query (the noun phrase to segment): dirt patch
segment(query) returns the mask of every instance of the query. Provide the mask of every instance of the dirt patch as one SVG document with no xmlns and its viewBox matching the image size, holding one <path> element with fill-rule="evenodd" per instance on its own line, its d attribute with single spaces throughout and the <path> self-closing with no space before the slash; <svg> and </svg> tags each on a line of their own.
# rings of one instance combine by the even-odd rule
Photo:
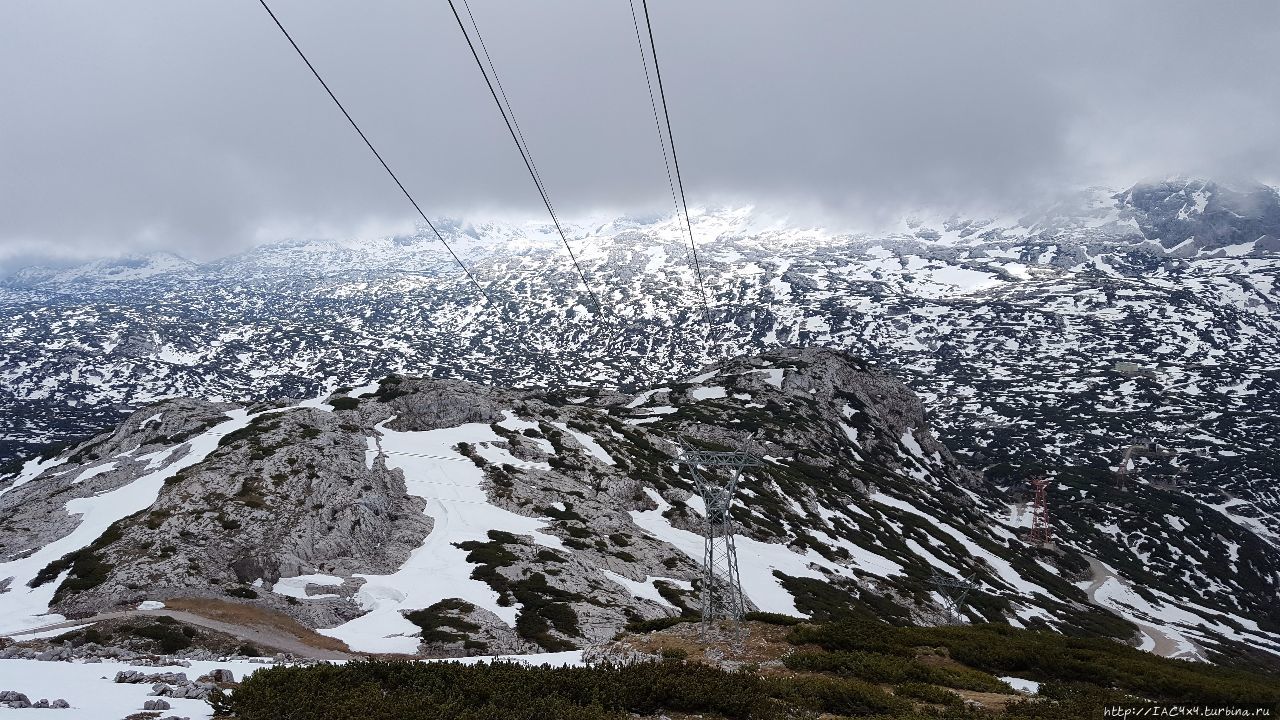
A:
<svg viewBox="0 0 1280 720">
<path fill-rule="evenodd" d="M 932 647 L 922 646 L 915 648 L 915 657 L 916 662 L 927 666 L 967 670 L 969 667 L 951 658 L 947 647 Z"/>
<path fill-rule="evenodd" d="M 700 623 L 693 622 L 680 624 L 663 630 L 638 635 L 626 634 L 618 639 L 619 643 L 633 650 L 651 654 L 683 652 L 687 661 L 720 666 L 725 661 L 756 665 L 757 674 L 780 678 L 831 677 L 824 673 L 788 669 L 783 664 L 783 659 L 793 653 L 823 651 L 815 645 L 796 645 L 787 641 L 792 627 L 755 622 L 743 622 L 742 642 L 736 645 L 729 636 L 712 637 L 709 641 L 700 637 Z M 993 712 L 1002 712 L 1008 704 L 1025 699 L 1027 696 L 964 690 L 946 687 L 950 691 Z M 961 670 L 971 670 L 967 666 L 951 658 L 946 647 L 915 647 L 915 661 L 928 666 Z M 943 707 L 907 697 L 918 710 L 931 711 Z M 666 713 L 673 720 L 685 720 L 700 716 Z M 887 693 L 894 694 L 893 685 L 878 684 Z M 819 720 L 835 716 L 821 715 Z"/>
<path fill-rule="evenodd" d="M 618 640 L 637 651 L 659 655 L 665 650 L 685 653 L 689 661 L 717 664 L 726 661 L 760 665 L 765 670 L 778 666 L 783 657 L 804 648 L 789 643 L 786 639 L 791 627 L 755 622 L 743 622 L 742 642 L 737 644 L 727 631 L 715 632 L 710 639 L 700 637 L 700 624 L 696 622 L 679 624 L 663 630 L 642 634 L 625 634 Z M 715 661 L 708 659 L 709 650 Z"/>
<path fill-rule="evenodd" d="M 297 643 L 307 647 L 337 653 L 351 653 L 350 649 L 342 641 L 318 633 L 285 614 L 251 605 L 206 598 L 176 598 L 165 600 L 166 610 L 186 612 L 227 626 L 225 630 L 237 635 L 233 628 L 242 628 L 256 632 L 244 633 L 244 640 L 261 642 L 272 647 L 288 649 L 290 645 Z M 285 642 L 273 642 L 261 639 L 264 635 L 268 637 L 275 636 Z"/>
<path fill-rule="evenodd" d="M 1027 699 L 1027 696 L 1014 695 L 966 690 L 953 688 L 946 688 L 960 696 L 965 700 L 975 702 L 992 711 L 1003 712 L 1006 706 L 1016 701 Z"/>
</svg>

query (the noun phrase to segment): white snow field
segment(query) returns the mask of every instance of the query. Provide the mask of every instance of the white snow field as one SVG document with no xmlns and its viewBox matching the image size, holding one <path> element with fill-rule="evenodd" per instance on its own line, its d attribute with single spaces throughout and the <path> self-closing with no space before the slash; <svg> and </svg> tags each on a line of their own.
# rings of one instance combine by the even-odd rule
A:
<svg viewBox="0 0 1280 720">
<path fill-rule="evenodd" d="M 0 688 L 23 692 L 33 702 L 42 698 L 67 700 L 71 708 L 47 711 L 54 720 L 115 720 L 141 711 L 144 702 L 150 698 L 151 684 L 113 683 L 116 673 L 123 670 L 135 670 L 146 673 L 181 672 L 192 680 L 217 668 L 230 669 L 238 682 L 260 669 L 272 667 L 271 662 L 229 661 L 191 661 L 191 667 L 172 666 L 152 667 L 113 662 L 89 663 L 12 660 L 0 660 Z M 532 665 L 582 665 L 581 650 L 516 656 L 479 656 L 450 660 L 470 664 L 497 660 L 516 661 Z M 200 720 L 212 718 L 212 708 L 203 700 L 166 698 L 173 708 L 161 714 Z M 0 708 L 0 718 L 45 717 L 46 711 Z"/>
<path fill-rule="evenodd" d="M 57 662 L 16 659 L 0 660 L 0 688 L 25 693 L 32 702 L 42 699 L 65 699 L 71 708 L 55 710 L 11 709 L 0 708 L 0 717 L 26 718 L 48 714 L 62 720 L 116 720 L 141 711 L 146 700 L 151 699 L 151 683 L 115 683 L 113 679 L 118 671 L 135 670 L 145 673 L 182 672 L 191 680 L 216 668 L 232 670 L 237 680 L 268 665 L 244 661 L 234 662 L 192 661 L 189 668 L 178 666 L 149 667 L 106 661 L 99 663 Z M 165 698 L 172 709 L 161 714 L 204 720 L 212 717 L 212 708 L 206 701 L 191 699 Z"/>
<path fill-rule="evenodd" d="M 396 572 L 386 575 L 358 575 L 366 580 L 355 596 L 366 614 L 336 627 L 318 631 L 342 640 L 355 652 L 414 653 L 419 645 L 419 628 L 404 617 L 400 611 L 425 608 L 447 598 L 457 598 L 489 610 L 513 627 L 520 605 L 500 606 L 498 594 L 486 583 L 470 578 L 474 566 L 466 560 L 467 552 L 454 545 L 468 541 L 487 542 L 487 531 L 497 529 L 521 535 L 531 535 L 537 544 L 564 551 L 561 540 L 542 531 L 547 522 L 517 514 L 490 504 L 483 488 L 484 472 L 454 448 L 462 441 L 472 444 L 476 453 L 493 463 L 507 463 L 527 469 L 549 469 L 548 465 L 519 460 L 502 449 L 488 444 L 502 441 L 487 423 L 475 423 L 424 432 L 398 432 L 384 427 L 390 420 L 379 425 L 381 449 L 388 467 L 403 470 L 408 493 L 428 500 L 424 512 L 435 522 L 425 541 Z"/>
</svg>

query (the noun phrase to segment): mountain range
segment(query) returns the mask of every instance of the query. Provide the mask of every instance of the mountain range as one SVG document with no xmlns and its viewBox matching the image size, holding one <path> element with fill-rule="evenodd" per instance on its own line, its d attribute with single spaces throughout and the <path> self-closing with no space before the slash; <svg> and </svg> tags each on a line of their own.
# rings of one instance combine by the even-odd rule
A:
<svg viewBox="0 0 1280 720">
<path fill-rule="evenodd" d="M 1280 199 L 1274 189 L 1177 178 L 1121 190 L 1092 188 L 1016 218 L 918 214 L 885 233 L 842 234 L 770 223 L 745 208 L 704 211 L 693 218 L 707 300 L 705 309 L 681 225 L 670 218 L 622 219 L 571 228 L 572 241 L 600 307 L 576 279 L 550 226 L 448 223 L 438 225 L 493 299 L 485 304 L 432 236 L 418 235 L 346 242 L 299 239 L 200 265 L 167 254 L 12 275 L 0 289 L 0 407 L 14 420 L 0 444 L 11 478 L 0 497 L 4 560 L 6 619 L 140 602 L 158 592 L 201 597 L 233 590 L 364 651 L 420 651 L 433 636 L 440 648 L 552 649 L 601 639 L 625 623 L 690 608 L 698 507 L 672 461 L 671 433 L 703 431 L 706 443 L 731 446 L 757 424 L 769 463 L 746 487 L 739 521 L 755 564 L 744 564 L 744 588 L 757 610 L 813 614 L 830 602 L 861 603 L 904 621 L 936 621 L 941 606 L 928 581 L 929 566 L 979 582 L 969 618 L 1118 636 L 1170 655 L 1199 658 L 1245 649 L 1280 651 L 1278 450 Z M 396 574 L 444 572 L 413 564 L 441 521 L 432 501 L 491 507 L 437 554 L 457 553 L 467 596 L 416 597 Z M 1025 477 L 1049 475 L 1057 551 L 1028 546 Z M 1132 457 L 1126 491 L 1118 488 L 1121 454 L 1140 437 L 1170 452 Z M 431 637 L 408 616 L 446 616 Z M 454 477 L 445 500 L 418 481 Z M 303 512 L 272 525 L 282 506 Z"/>
</svg>

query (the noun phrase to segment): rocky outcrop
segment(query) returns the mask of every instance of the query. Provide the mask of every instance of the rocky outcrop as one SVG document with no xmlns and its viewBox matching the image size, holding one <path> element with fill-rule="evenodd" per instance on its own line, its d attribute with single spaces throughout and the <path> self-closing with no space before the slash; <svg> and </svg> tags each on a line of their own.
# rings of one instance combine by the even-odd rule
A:
<svg viewBox="0 0 1280 720">
<path fill-rule="evenodd" d="M 2 500 L 44 509 L 48 528 L 5 536 L 6 544 L 46 540 L 77 523 L 61 508 L 69 499 L 118 490 L 151 474 L 164 476 L 154 503 L 115 524 L 89 548 L 51 568 L 41 579 L 52 583 L 63 567 L 72 573 L 55 594 L 55 610 L 72 616 L 170 598 L 235 600 L 324 629 L 365 613 L 360 594 L 365 575 L 393 573 L 447 516 L 428 507 L 433 479 L 410 490 L 404 468 L 416 453 L 383 449 L 383 435 L 469 427 L 437 462 L 472 464 L 483 474 L 483 500 L 498 510 L 540 520 L 564 550 L 498 528 L 464 547 L 478 576 L 498 593 L 500 603 L 544 608 L 536 618 L 512 626 L 488 608 L 465 603 L 408 617 L 423 628 L 422 651 L 434 655 L 524 652 L 608 641 L 628 622 L 696 610 L 697 558 L 638 528 L 634 516 L 670 504 L 663 517 L 675 531 L 702 532 L 694 486 L 676 466 L 678 436 L 706 447 L 738 447 L 748 440 L 768 464 L 743 482 L 753 501 L 737 518 L 744 536 L 804 552 L 812 540 L 800 530 L 814 513 L 858 503 L 876 486 L 898 478 L 968 499 L 958 489 L 977 482 L 928 431 L 923 406 L 906 387 L 854 357 L 814 348 L 727 361 L 687 381 L 632 396 L 606 392 L 568 399 L 547 393 L 488 388 L 457 381 L 390 377 L 372 391 L 353 397 L 343 390 L 318 407 L 264 406 L 220 437 L 200 436 L 228 420 L 227 406 L 177 400 L 140 411 L 116 430 L 74 450 L 63 464 Z M 175 472 L 181 459 L 203 443 L 203 460 Z"/>
<path fill-rule="evenodd" d="M 152 684 L 151 696 L 206 700 L 217 687 L 214 681 L 202 679 L 194 681 L 189 680 L 185 673 L 157 673 L 149 674 L 134 670 L 119 671 L 114 678 L 115 683 Z M 160 704 L 164 707 L 143 707 L 148 710 L 169 709 L 169 704 L 164 701 L 149 701 Z M 225 669 L 214 672 L 229 673 Z"/>
<path fill-rule="evenodd" d="M 258 406 L 245 411 L 198 403 L 151 407 L 93 445 L 106 455 L 84 446 L 12 493 L 54 518 L 93 498 L 90 482 L 108 483 L 121 493 L 146 483 L 155 500 L 83 548 L 51 562 L 25 585 L 57 584 L 52 610 L 74 616 L 115 609 L 127 615 L 145 599 L 216 614 L 246 632 L 264 623 L 300 638 L 315 627 L 336 638 L 358 637 L 355 652 L 412 652 L 438 657 L 562 650 L 608 644 L 626 625 L 694 613 L 699 609 L 704 502 L 679 459 L 682 443 L 711 451 L 749 447 L 761 462 L 743 474 L 734 511 L 748 609 L 820 616 L 857 609 L 899 622 L 936 623 L 943 617 L 928 578 L 934 570 L 973 578 L 982 588 L 964 611 L 973 622 L 1031 616 L 1050 627 L 1131 629 L 1114 617 L 1089 608 L 1079 589 L 1062 579 L 1085 562 L 1069 547 L 1034 558 L 1021 544 L 1001 491 L 959 462 L 930 432 L 924 406 L 904 385 L 858 358 L 823 349 L 795 349 L 724 361 L 690 378 L 633 395 L 583 389 L 562 393 L 489 388 L 459 381 L 391 376 L 369 388 L 337 390 L 325 403 Z M 219 679 L 155 681 L 157 694 L 199 697 Z M 146 439 L 162 421 L 191 438 L 167 447 Z M 79 650 L 60 646 L 36 652 L 67 660 Z M 0 542 L 31 534 L 0 525 Z"/>
<path fill-rule="evenodd" d="M 0 694 L 0 707 L 12 709 L 65 709 L 70 707 L 69 703 L 64 699 L 59 698 L 54 700 L 42 699 L 32 702 L 26 694 L 17 691 L 3 690 Z"/>
</svg>

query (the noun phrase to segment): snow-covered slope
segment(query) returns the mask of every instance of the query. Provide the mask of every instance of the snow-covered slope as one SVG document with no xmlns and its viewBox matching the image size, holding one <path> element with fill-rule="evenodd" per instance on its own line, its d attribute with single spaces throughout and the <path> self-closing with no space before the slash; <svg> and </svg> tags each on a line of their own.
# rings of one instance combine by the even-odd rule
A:
<svg viewBox="0 0 1280 720">
<path fill-rule="evenodd" d="M 635 388 L 680 377 L 717 352 L 748 353 L 774 346 L 830 346 L 850 349 L 892 369 L 927 401 L 940 435 L 977 465 L 1047 463 L 1105 468 L 1116 464 L 1123 445 L 1137 435 L 1208 454 L 1210 461 L 1191 470 L 1191 493 L 1274 541 L 1280 534 L 1280 499 L 1275 492 L 1280 385 L 1280 256 L 1275 245 L 1276 196 L 1270 188 L 1234 190 L 1200 180 L 1171 180 L 1122 191 L 1092 189 L 1017 219 L 918 215 L 890 234 L 843 235 L 770 223 L 745 209 L 709 211 L 696 217 L 715 330 L 701 328 L 701 309 L 683 235 L 674 220 L 615 219 L 573 229 L 575 246 L 606 308 L 597 314 L 545 225 L 441 223 L 497 302 L 485 308 L 436 242 L 424 235 L 355 242 L 299 241 L 268 246 L 209 265 L 135 274 L 128 280 L 100 264 L 45 277 L 28 272 L 0 288 L 0 408 L 11 421 L 0 432 L 0 465 L 12 471 L 48 445 L 88 436 L 119 421 L 128 410 L 163 397 L 184 396 L 239 402 L 315 395 L 327 387 L 397 372 L 463 378 L 523 388 L 552 382 Z M 164 257 L 146 267 L 172 267 Z"/>
<path fill-rule="evenodd" d="M 1280 533 L 1279 452 L 1271 438 L 1280 436 L 1280 263 L 1274 189 L 1229 189 L 1207 181 L 1176 179 L 1124 190 L 1091 189 L 1013 219 L 918 214 L 890 233 L 847 235 L 768 222 L 746 208 L 705 211 L 694 216 L 710 298 L 712 331 L 705 326 L 681 227 L 671 219 L 614 219 L 573 228 L 574 246 L 606 307 L 595 310 L 546 225 L 440 223 L 497 302 L 485 307 L 436 243 L 424 235 L 355 242 L 301 241 L 276 244 L 199 267 L 158 259 L 125 274 L 102 264 L 57 273 L 26 272 L 0 287 L 0 408 L 11 421 L 0 430 L 0 458 L 9 461 L 7 486 L 23 484 L 60 462 L 46 451 L 51 444 L 87 438 L 164 396 L 247 404 L 269 399 L 311 397 L 392 373 L 459 378 L 512 388 L 558 387 L 570 399 L 616 387 L 631 391 L 688 378 L 711 358 L 792 346 L 848 348 L 902 378 L 925 402 L 933 431 L 993 484 L 979 494 L 1018 493 L 1027 472 L 1057 472 L 1054 511 L 1072 532 L 1062 540 L 1118 574 L 1188 601 L 1250 617 L 1250 598 L 1274 594 Z M 1138 459 L 1128 495 L 1115 492 L 1111 470 L 1134 437 L 1152 437 L 1181 451 L 1181 491 L 1161 491 L 1148 460 Z M 424 528 L 406 523 L 398 540 L 360 572 L 392 575 Z M 140 466 L 103 454 L 78 483 L 88 486 Z M 1020 526 L 1027 515 L 1002 503 L 991 515 Z M 710 384 L 698 402 L 738 401 Z M 636 427 L 665 422 L 661 402 Z M 154 431 L 160 440 L 187 432 L 178 426 Z M 858 428 L 834 428 L 849 440 L 860 439 Z M 949 522 L 951 507 L 931 511 Z M 1113 585 L 1099 596 L 1121 598 Z"/>
<path fill-rule="evenodd" d="M 971 575 L 977 584 L 966 618 L 1129 638 L 1151 649 L 1203 658 L 1237 644 L 1280 651 L 1271 599 L 1280 555 L 1216 514 L 1206 521 L 1192 505 L 1170 508 L 1167 523 L 1202 524 L 1267 575 L 1257 588 L 1240 583 L 1245 571 L 1213 581 L 1228 593 L 1202 592 L 1205 575 L 1150 577 L 1121 567 L 1104 544 L 1112 534 L 1063 517 L 1058 548 L 1034 548 L 1021 538 L 1027 524 L 1017 497 L 965 467 L 932 436 L 920 401 L 901 384 L 857 359 L 830 350 L 804 349 L 724 361 L 685 379 L 631 395 L 591 389 L 567 395 L 393 376 L 365 388 L 341 388 L 326 400 L 238 409 L 191 401 L 167 401 L 137 412 L 122 426 L 25 473 L 21 484 L 0 497 L 0 614 L 9 632 L 151 600 L 233 598 L 294 617 L 360 652 L 495 653 L 563 650 L 610 638 L 628 621 L 696 611 L 702 504 L 676 462 L 676 433 L 706 448 L 734 447 L 753 435 L 764 464 L 746 474 L 735 513 L 743 588 L 753 610 L 820 616 L 858 605 L 896 622 L 933 623 L 943 617 L 929 574 Z M 1055 496 L 1077 491 L 1102 497 L 1107 488 L 1061 472 Z M 1183 568 L 1214 546 L 1186 550 Z"/>
</svg>

